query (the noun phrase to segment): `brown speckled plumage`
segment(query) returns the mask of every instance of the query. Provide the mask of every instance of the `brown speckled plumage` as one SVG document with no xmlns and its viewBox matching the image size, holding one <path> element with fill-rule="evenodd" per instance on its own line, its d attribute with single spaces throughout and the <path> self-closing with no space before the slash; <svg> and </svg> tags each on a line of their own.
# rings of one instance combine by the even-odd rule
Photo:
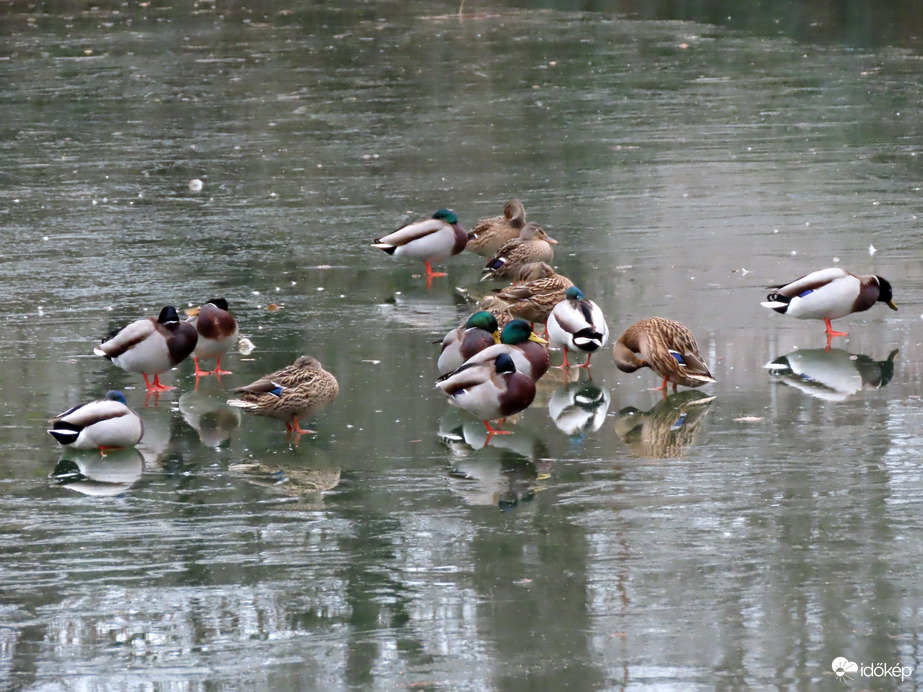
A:
<svg viewBox="0 0 923 692">
<path fill-rule="evenodd" d="M 697 387 L 715 380 L 709 371 L 689 329 L 679 322 L 658 317 L 638 321 L 627 329 L 619 338 L 613 348 L 613 357 L 618 368 L 625 372 L 633 372 L 642 367 L 648 367 L 674 387 L 678 385 Z M 682 362 L 674 356 L 671 352 L 678 354 Z"/>
<path fill-rule="evenodd" d="M 526 212 L 519 199 L 511 199 L 505 206 L 503 215 L 480 220 L 474 227 L 468 235 L 467 249 L 484 257 L 491 257 L 508 241 L 518 237 L 520 231 L 526 223 Z"/>
</svg>

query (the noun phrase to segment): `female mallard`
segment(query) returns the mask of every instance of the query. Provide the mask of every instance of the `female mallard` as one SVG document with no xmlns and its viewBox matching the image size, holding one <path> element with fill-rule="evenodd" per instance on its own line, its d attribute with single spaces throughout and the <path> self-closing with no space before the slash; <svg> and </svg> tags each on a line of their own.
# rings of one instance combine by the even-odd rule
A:
<svg viewBox="0 0 923 692">
<path fill-rule="evenodd" d="M 547 341 L 533 333 L 529 323 L 520 319 L 515 319 L 508 323 L 500 333 L 500 344 L 491 345 L 468 358 L 464 365 L 475 363 L 484 363 L 494 360 L 501 354 L 507 354 L 513 359 L 517 372 L 524 374 L 537 381 L 546 373 L 550 366 L 550 361 L 546 345 Z M 444 375 L 445 380 L 452 375 Z"/>
<path fill-rule="evenodd" d="M 667 381 L 672 383 L 674 393 L 678 385 L 696 387 L 716 381 L 705 364 L 692 333 L 681 322 L 656 317 L 642 320 L 629 327 L 619 338 L 613 348 L 613 357 L 618 368 L 624 372 L 632 372 L 647 366 L 663 379 L 662 385 L 656 390 L 666 392 Z"/>
<path fill-rule="evenodd" d="M 335 400 L 338 394 L 338 383 L 335 377 L 324 369 L 317 360 L 308 356 L 302 356 L 293 365 L 265 376 L 250 384 L 233 390 L 240 395 L 238 399 L 231 399 L 227 403 L 255 415 L 271 417 L 285 422 L 287 431 L 302 434 L 315 432 L 300 427 L 298 418 L 311 418 Z"/>
<path fill-rule="evenodd" d="M 493 434 L 509 434 L 510 431 L 492 427 L 490 421 L 507 417 L 524 410 L 534 401 L 536 389 L 534 381 L 526 375 L 517 371 L 513 359 L 507 354 L 500 354 L 497 358 L 490 362 L 465 364 L 446 379 L 438 382 L 436 386 L 448 397 L 449 403 L 482 419 L 488 432 L 487 443 Z"/>
<path fill-rule="evenodd" d="M 119 330 L 112 331 L 94 350 L 95 354 L 103 356 L 125 371 L 143 374 L 147 391 L 156 392 L 171 390 L 176 387 L 161 385 L 158 375 L 167 371 L 188 357 L 195 349 L 198 339 L 196 328 L 187 322 L 181 322 L 174 306 L 165 306 L 157 318 L 150 317 L 138 320 Z M 148 379 L 148 375 L 154 375 L 153 382 Z"/>
<path fill-rule="evenodd" d="M 885 302 L 893 311 L 898 309 L 893 300 L 892 287 L 886 279 L 876 275 L 858 276 L 840 268 L 829 268 L 813 272 L 790 283 L 771 287 L 779 290 L 770 294 L 762 305 L 777 312 L 801 319 L 824 319 L 828 341 L 834 337 L 848 335 L 832 329 L 831 320 L 870 309 L 876 302 Z"/>
<path fill-rule="evenodd" d="M 468 235 L 468 241 L 466 249 L 487 258 L 493 257 L 500 248 L 507 242 L 518 237 L 521 230 L 525 224 L 526 212 L 519 199 L 511 199 L 505 206 L 503 215 L 484 219 L 478 222 Z"/>
<path fill-rule="evenodd" d="M 485 308 L 507 311 L 510 315 L 534 323 L 546 323 L 553 307 L 565 298 L 565 290 L 573 285 L 573 281 L 564 276 L 556 273 L 546 262 L 535 262 L 522 265 L 519 274 L 519 284 L 500 289 L 495 289 L 492 295 L 485 298 L 480 305 Z"/>
<path fill-rule="evenodd" d="M 552 238 L 539 226 L 533 222 L 529 222 L 521 230 L 518 237 L 505 243 L 487 263 L 482 271 L 481 281 L 492 279 L 497 279 L 516 275 L 524 264 L 535 262 L 551 262 L 554 256 L 553 246 L 558 242 Z"/>
<path fill-rule="evenodd" d="M 489 311 L 478 311 L 471 315 L 463 325 L 447 333 L 441 343 L 441 352 L 437 362 L 437 367 L 441 375 L 450 372 L 459 367 L 472 356 L 490 346 L 500 343 L 500 335 L 497 319 Z"/>
<path fill-rule="evenodd" d="M 187 310 L 187 322 L 196 328 L 198 338 L 193 355 L 195 366 L 195 376 L 215 375 L 219 377 L 224 374 L 231 374 L 230 371 L 221 370 L 221 358 L 236 341 L 238 334 L 238 326 L 234 317 L 229 313 L 227 300 L 223 298 L 215 298 L 200 307 Z M 202 371 L 199 366 L 199 358 L 208 360 L 217 359 L 216 368 L 211 371 Z"/>
<path fill-rule="evenodd" d="M 468 233 L 459 225 L 457 215 L 452 210 L 442 209 L 434 213 L 431 218 L 410 223 L 389 234 L 374 240 L 372 245 L 391 255 L 403 256 L 425 262 L 427 280 L 439 276 L 445 276 L 445 273 L 432 271 L 430 262 L 439 262 L 464 250 L 468 241 Z"/>
<path fill-rule="evenodd" d="M 138 443 L 143 437 L 144 428 L 142 420 L 138 414 L 128 407 L 126 399 L 120 391 L 112 390 L 107 393 L 105 398 L 78 405 L 51 419 L 52 428 L 48 431 L 60 444 L 78 449 L 98 449 L 102 452 L 111 449 L 130 447 Z"/>
<path fill-rule="evenodd" d="M 591 300 L 587 299 L 579 288 L 572 286 L 565 290 L 565 298 L 554 306 L 546 324 L 550 345 L 564 349 L 563 369 L 569 367 L 567 358 L 568 350 L 577 353 L 584 352 L 588 354 L 587 361 L 578 367 L 589 367 L 592 353 L 605 345 L 608 339 L 608 329 L 601 309 Z"/>
</svg>

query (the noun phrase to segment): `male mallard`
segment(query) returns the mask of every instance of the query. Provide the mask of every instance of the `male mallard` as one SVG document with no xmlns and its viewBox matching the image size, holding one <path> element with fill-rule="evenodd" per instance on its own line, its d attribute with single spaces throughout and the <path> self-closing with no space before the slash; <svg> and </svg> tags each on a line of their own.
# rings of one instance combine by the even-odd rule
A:
<svg viewBox="0 0 923 692">
<path fill-rule="evenodd" d="M 143 422 L 139 415 L 128 407 L 126 399 L 120 391 L 112 390 L 107 393 L 105 398 L 78 405 L 51 419 L 52 428 L 48 431 L 60 444 L 78 449 L 98 449 L 102 451 L 133 446 L 141 440 L 144 430 Z"/>
<path fill-rule="evenodd" d="M 187 310 L 187 322 L 196 327 L 198 338 L 193 354 L 196 377 L 213 374 L 219 377 L 224 374 L 231 374 L 230 371 L 220 370 L 221 358 L 236 341 L 238 334 L 238 326 L 234 317 L 229 313 L 227 300 L 223 298 L 215 298 L 200 307 Z M 217 359 L 216 368 L 211 371 L 204 371 L 199 368 L 199 358 L 208 360 Z"/>
<path fill-rule="evenodd" d="M 440 209 L 434 213 L 431 218 L 410 223 L 389 234 L 374 240 L 372 245 L 383 250 L 390 255 L 404 256 L 425 262 L 427 280 L 439 276 L 445 276 L 445 273 L 432 271 L 430 263 L 441 261 L 464 250 L 468 241 L 468 233 L 459 225 L 457 215 L 452 210 Z"/>
<path fill-rule="evenodd" d="M 466 249 L 485 257 L 493 257 L 504 243 L 518 237 L 521 230 L 525 224 L 526 213 L 522 204 L 519 199 L 512 199 L 506 203 L 503 215 L 480 220 L 468 234 L 468 241 Z"/>
<path fill-rule="evenodd" d="M 578 287 L 572 286 L 565 290 L 565 298 L 554 306 L 546 324 L 550 345 L 564 348 L 564 361 L 562 367 L 569 367 L 567 358 L 568 350 L 577 353 L 584 352 L 588 354 L 587 361 L 578 367 L 589 367 L 592 353 L 605 345 L 608 339 L 608 329 L 601 309 L 591 300 L 587 299 Z"/>
<path fill-rule="evenodd" d="M 621 335 L 613 348 L 613 357 L 618 368 L 624 372 L 633 372 L 642 367 L 648 367 L 664 380 L 658 390 L 666 391 L 667 382 L 672 383 L 674 393 L 678 385 L 696 387 L 716 381 L 707 367 L 690 330 L 679 322 L 658 317 L 637 321 Z"/>
<path fill-rule="evenodd" d="M 336 378 L 324 369 L 316 359 L 303 355 L 293 365 L 265 376 L 250 384 L 233 390 L 240 395 L 237 399 L 228 400 L 228 404 L 242 409 L 251 414 L 270 417 L 284 421 L 288 431 L 300 434 L 315 432 L 300 428 L 298 418 L 311 418 L 335 400 L 338 394 L 338 384 Z"/>
<path fill-rule="evenodd" d="M 537 381 L 546 373 L 550 366 L 549 354 L 546 347 L 547 341 L 533 333 L 529 323 L 520 319 L 515 319 L 508 323 L 500 333 L 500 344 L 491 345 L 469 357 L 464 364 L 483 363 L 494 360 L 501 354 L 508 354 L 513 360 L 517 371 L 526 375 Z M 442 377 L 442 380 L 451 377 L 451 373 Z"/>
<path fill-rule="evenodd" d="M 196 328 L 190 324 L 181 321 L 174 306 L 165 306 L 157 318 L 150 317 L 141 319 L 109 334 L 100 345 L 94 348 L 94 353 L 105 357 L 117 366 L 128 372 L 137 372 L 143 374 L 147 390 L 151 392 L 169 391 L 176 387 L 162 385 L 159 380 L 159 374 L 167 371 L 188 357 L 195 349 L 198 339 Z M 147 379 L 152 373 L 153 383 Z"/>
<path fill-rule="evenodd" d="M 554 306 L 564 299 L 566 289 L 573 286 L 573 282 L 565 276 L 556 273 L 546 262 L 535 262 L 522 265 L 519 274 L 519 284 L 500 289 L 495 289 L 492 295 L 483 299 L 480 305 L 486 309 L 503 310 L 515 317 L 534 323 L 546 323 Z"/>
<path fill-rule="evenodd" d="M 459 368 L 469 358 L 485 348 L 500 343 L 500 336 L 498 324 L 496 318 L 489 311 L 478 311 L 471 315 L 463 325 L 447 333 L 441 343 L 441 352 L 437 362 L 437 367 L 441 375 Z"/>
<path fill-rule="evenodd" d="M 436 386 L 444 392 L 451 404 L 481 418 L 488 432 L 488 441 L 493 434 L 509 434 L 509 431 L 494 428 L 490 425 L 490 421 L 510 416 L 527 408 L 535 398 L 535 383 L 530 377 L 517 371 L 513 359 L 507 354 L 500 354 L 495 360 L 484 363 L 474 363 L 463 365 L 448 378 L 438 382 Z"/>
<path fill-rule="evenodd" d="M 876 275 L 860 276 L 854 275 L 841 268 L 829 268 L 813 272 L 785 285 L 769 286 L 779 290 L 768 295 L 762 305 L 783 314 L 802 319 L 824 319 L 828 341 L 834 337 L 848 335 L 832 329 L 831 320 L 853 313 L 868 310 L 877 302 L 885 302 L 893 311 L 898 309 L 893 300 L 892 287 L 886 279 Z"/>
<path fill-rule="evenodd" d="M 558 242 L 552 238 L 539 226 L 533 222 L 529 222 L 521 230 L 518 237 L 505 243 L 487 263 L 482 271 L 481 281 L 516 275 L 524 264 L 535 262 L 551 262 L 554 256 L 553 246 Z"/>
</svg>

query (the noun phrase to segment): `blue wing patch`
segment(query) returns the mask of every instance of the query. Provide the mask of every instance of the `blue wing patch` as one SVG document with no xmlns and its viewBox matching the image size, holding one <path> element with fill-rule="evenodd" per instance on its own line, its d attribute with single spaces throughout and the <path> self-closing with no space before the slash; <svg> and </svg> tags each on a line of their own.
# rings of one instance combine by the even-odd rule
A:
<svg viewBox="0 0 923 692">
<path fill-rule="evenodd" d="M 681 353 L 673 350 L 669 350 L 670 355 L 681 365 L 686 366 L 685 361 Z"/>
<path fill-rule="evenodd" d="M 815 291 L 812 289 L 807 289 L 798 295 L 799 298 L 803 298 L 809 295 Z"/>
<path fill-rule="evenodd" d="M 670 429 L 671 431 L 680 429 L 684 424 L 687 416 L 687 412 L 683 412 L 677 421 L 672 425 Z"/>
</svg>

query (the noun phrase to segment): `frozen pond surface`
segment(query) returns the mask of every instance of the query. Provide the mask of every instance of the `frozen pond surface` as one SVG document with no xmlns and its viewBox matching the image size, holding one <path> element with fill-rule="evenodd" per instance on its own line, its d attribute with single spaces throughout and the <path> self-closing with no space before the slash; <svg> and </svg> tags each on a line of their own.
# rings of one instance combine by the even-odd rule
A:
<svg viewBox="0 0 923 692">
<path fill-rule="evenodd" d="M 67 4 L 52 12 L 14 1 L 0 9 L 2 95 L 0 409 L 0 584 L 0 688 L 41 690 L 426 689 L 478 690 L 828 688 L 836 683 L 832 659 L 910 666 L 916 688 L 922 683 L 923 553 L 923 278 L 920 241 L 923 66 L 912 29 L 857 42 L 881 17 L 857 17 L 840 34 L 821 18 L 804 33 L 785 15 L 718 27 L 718 18 L 520 9 L 469 0 L 463 21 L 452 3 L 267 3 L 229 9 L 207 2 L 180 7 Z M 694 331 L 718 383 L 662 401 L 650 371 L 626 376 L 604 352 L 575 383 L 552 370 L 510 437 L 485 442 L 481 423 L 448 407 L 434 389 L 436 340 L 470 311 L 454 287 L 476 290 L 482 261 L 468 252 L 443 263 L 449 274 L 427 290 L 419 268 L 370 248 L 371 239 L 413 218 L 450 206 L 468 228 L 515 196 L 560 243 L 554 263 L 604 309 L 614 338 L 632 322 L 655 314 L 683 321 Z M 233 375 L 195 385 L 190 362 L 165 377 L 177 390 L 146 401 L 142 380 L 91 354 L 103 334 L 170 303 L 184 308 L 223 294 L 257 350 L 224 362 Z M 823 324 L 784 318 L 760 307 L 768 286 L 829 265 L 890 278 L 900 312 L 880 306 L 834 324 L 851 333 L 824 352 Z M 340 396 L 295 447 L 277 422 L 237 414 L 223 404 L 229 390 L 304 354 L 314 355 L 340 380 Z M 146 422 L 143 445 L 106 459 L 62 453 L 45 430 L 48 416 L 119 387 Z M 582 423 L 560 412 L 576 395 L 595 404 Z M 83 482 L 60 484 L 48 476 L 57 468 L 81 471 Z M 887 688 L 891 680 L 859 679 L 850 684 Z"/>
</svg>

